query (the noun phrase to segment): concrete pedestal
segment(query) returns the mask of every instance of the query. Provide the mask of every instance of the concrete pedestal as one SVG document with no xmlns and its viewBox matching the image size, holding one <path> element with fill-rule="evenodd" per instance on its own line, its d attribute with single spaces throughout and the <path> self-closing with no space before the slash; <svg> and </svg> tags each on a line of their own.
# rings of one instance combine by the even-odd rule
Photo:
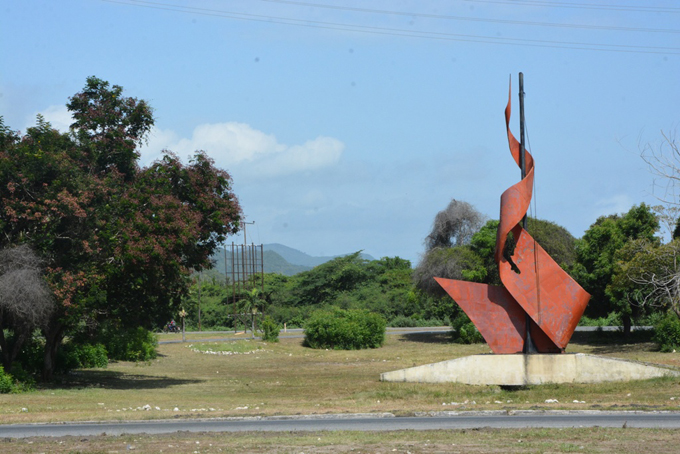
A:
<svg viewBox="0 0 680 454">
<path fill-rule="evenodd" d="M 665 376 L 680 376 L 680 372 L 640 362 L 602 357 L 584 354 L 541 354 L 527 355 L 517 354 L 501 355 L 490 354 L 486 355 L 474 355 L 436 363 L 388 372 L 381 374 L 381 381 L 390 382 L 441 383 L 460 383 L 478 385 L 501 385 L 510 386 L 533 385 L 552 383 L 594 383 L 646 379 Z"/>
</svg>

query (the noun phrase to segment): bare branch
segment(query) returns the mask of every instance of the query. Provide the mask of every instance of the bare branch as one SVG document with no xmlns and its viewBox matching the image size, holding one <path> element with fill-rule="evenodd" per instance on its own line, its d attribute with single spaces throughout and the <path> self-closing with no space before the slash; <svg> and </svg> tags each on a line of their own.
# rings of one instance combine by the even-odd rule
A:
<svg viewBox="0 0 680 454">
<path fill-rule="evenodd" d="M 662 142 L 657 146 L 646 144 L 640 147 L 640 156 L 647 164 L 654 178 L 653 192 L 663 192 L 655 196 L 662 202 L 675 205 L 680 205 L 680 200 L 678 197 L 680 190 L 680 149 L 677 141 L 675 132 L 665 133 L 661 130 Z"/>
<path fill-rule="evenodd" d="M 28 245 L 22 245 L 16 247 L 6 248 L 0 251 L 0 308 L 6 320 L 12 321 L 14 325 L 24 325 L 30 327 L 40 326 L 46 322 L 54 309 L 54 303 L 51 292 L 42 276 L 42 261 Z"/>
<path fill-rule="evenodd" d="M 429 251 L 436 248 L 458 246 L 469 244 L 471 238 L 481 227 L 485 221 L 484 216 L 480 213 L 469 203 L 453 199 L 449 204 L 445 210 L 439 212 L 435 217 L 431 233 L 425 238 L 426 248 Z"/>
</svg>

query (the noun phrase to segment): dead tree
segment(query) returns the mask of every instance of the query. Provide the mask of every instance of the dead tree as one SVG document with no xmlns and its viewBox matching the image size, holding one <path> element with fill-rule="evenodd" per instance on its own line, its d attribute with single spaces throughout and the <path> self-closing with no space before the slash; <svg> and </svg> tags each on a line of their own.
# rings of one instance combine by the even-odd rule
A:
<svg viewBox="0 0 680 454">
<path fill-rule="evenodd" d="M 425 239 L 426 251 L 413 273 L 413 279 L 417 287 L 425 292 L 435 296 L 444 296 L 444 292 L 434 279 L 434 276 L 455 279 L 461 279 L 463 270 L 474 265 L 475 259 L 468 249 L 461 247 L 469 244 L 473 235 L 480 229 L 485 221 L 484 216 L 480 213 L 469 203 L 452 199 L 447 208 L 439 212 L 435 217 L 431 232 Z"/>
<path fill-rule="evenodd" d="M 481 227 L 485 221 L 484 216 L 480 213 L 469 203 L 452 199 L 446 209 L 439 212 L 435 217 L 431 232 L 426 238 L 425 242 L 427 252 L 436 248 L 468 245 L 472 237 Z"/>
<path fill-rule="evenodd" d="M 0 347 L 3 365 L 6 370 L 10 371 L 13 362 L 25 344 L 30 338 L 34 329 L 42 327 L 48 320 L 54 309 L 54 301 L 50 290 L 42 275 L 42 261 L 28 245 L 21 245 L 0 250 Z M 6 336 L 5 329 L 10 335 Z"/>
</svg>

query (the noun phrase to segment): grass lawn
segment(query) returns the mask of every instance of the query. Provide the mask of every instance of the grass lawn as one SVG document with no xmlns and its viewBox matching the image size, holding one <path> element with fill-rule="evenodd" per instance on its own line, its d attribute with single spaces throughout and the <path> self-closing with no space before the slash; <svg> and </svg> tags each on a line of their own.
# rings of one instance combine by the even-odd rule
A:
<svg viewBox="0 0 680 454">
<path fill-rule="evenodd" d="M 159 418 L 385 412 L 401 415 L 446 410 L 561 409 L 653 409 L 680 410 L 680 378 L 672 378 L 593 385 L 570 384 L 533 386 L 521 389 L 508 390 L 493 386 L 473 386 L 454 384 L 383 383 L 378 380 L 382 372 L 490 351 L 486 344 L 460 345 L 448 343 L 448 333 L 388 335 L 386 345 L 379 349 L 352 351 L 313 350 L 302 346 L 302 339 L 285 339 L 273 344 L 247 340 L 223 342 L 193 342 L 160 345 L 160 358 L 148 363 L 115 362 L 105 369 L 77 370 L 62 380 L 29 393 L 4 395 L 0 400 L 0 414 L 4 423 L 118 419 L 122 420 Z M 568 350 L 664 364 L 680 368 L 680 354 L 655 352 L 653 344 L 644 342 L 623 345 L 597 341 L 596 334 L 577 333 Z M 557 399 L 559 403 L 544 403 L 549 399 Z"/>
<path fill-rule="evenodd" d="M 680 410 L 680 377 L 594 385 L 545 385 L 509 390 L 494 386 L 473 386 L 454 384 L 383 383 L 378 380 L 382 372 L 490 351 L 486 345 L 459 345 L 449 343 L 447 333 L 390 335 L 381 349 L 353 351 L 313 350 L 302 346 L 302 339 L 285 339 L 273 344 L 247 340 L 207 342 L 188 334 L 189 343 L 161 344 L 159 358 L 148 363 L 115 362 L 104 369 L 78 370 L 56 382 L 28 393 L 1 395 L 0 414 L 2 423 L 152 419 L 171 418 L 385 412 L 403 415 L 448 410 L 578 409 L 623 410 Z M 178 434 L 170 436 L 107 437 L 11 440 L 0 442 L 0 452 L 125 452 L 132 445 L 139 452 L 422 452 L 677 452 L 677 431 L 618 429 L 568 429 L 562 430 L 509 430 L 402 432 L 386 434 L 359 433 L 287 434 Z M 614 333 L 576 333 L 567 352 L 581 352 L 663 364 L 680 369 L 680 353 L 658 353 L 650 342 L 623 344 L 611 342 Z M 549 399 L 557 399 L 559 403 L 545 403 Z"/>
<path fill-rule="evenodd" d="M 401 431 L 376 433 L 366 432 L 297 432 L 289 433 L 253 432 L 224 434 L 206 433 L 181 433 L 169 435 L 137 435 L 82 437 L 34 438 L 18 440 L 0 440 L 0 452 L 73 454 L 78 453 L 150 453 L 205 454 L 227 453 L 324 454 L 337 453 L 410 454 L 475 453 L 512 454 L 535 453 L 581 453 L 585 454 L 604 453 L 628 454 L 641 453 L 669 454 L 678 452 L 677 430 L 591 428 L 593 429 L 564 429 L 560 430 L 534 429 L 529 430 L 515 429 L 500 430 L 492 429 L 435 431 Z"/>
</svg>

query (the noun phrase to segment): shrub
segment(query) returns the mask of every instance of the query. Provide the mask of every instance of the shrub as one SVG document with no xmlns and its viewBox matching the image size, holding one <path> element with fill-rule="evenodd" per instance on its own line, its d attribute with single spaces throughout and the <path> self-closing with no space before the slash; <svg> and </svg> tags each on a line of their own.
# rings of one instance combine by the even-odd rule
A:
<svg viewBox="0 0 680 454">
<path fill-rule="evenodd" d="M 452 323 L 453 333 L 452 333 L 454 341 L 463 344 L 483 343 L 485 341 L 483 337 L 465 313 L 461 312 L 454 320 Z"/>
<path fill-rule="evenodd" d="M 4 371 L 4 367 L 0 366 L 0 394 L 4 394 L 12 392 L 14 388 L 14 380 L 12 376 Z"/>
<path fill-rule="evenodd" d="M 157 340 L 155 335 L 150 331 L 141 327 L 137 327 L 131 329 L 107 330 L 101 338 L 108 354 L 109 359 L 113 360 L 132 361 L 148 361 L 157 357 L 156 346 L 157 348 Z"/>
<path fill-rule="evenodd" d="M 324 348 L 346 350 L 350 350 L 366 348 L 376 348 L 384 345 L 386 321 L 382 316 L 363 310 L 346 310 L 335 308 L 329 311 L 316 311 L 305 324 L 305 345 L 312 348 Z"/>
<path fill-rule="evenodd" d="M 672 313 L 670 313 L 654 327 L 655 333 L 653 339 L 659 346 L 662 352 L 670 352 L 677 348 L 680 348 L 680 319 Z"/>
<path fill-rule="evenodd" d="M 281 328 L 279 324 L 274 321 L 270 316 L 266 316 L 260 324 L 260 328 L 263 334 L 261 339 L 266 342 L 278 342 L 279 334 Z"/>
<path fill-rule="evenodd" d="M 68 357 L 69 369 L 74 368 L 105 368 L 108 364 L 108 357 L 106 347 L 100 343 L 94 344 L 78 344 L 70 343 L 65 345 L 62 350 Z"/>
<path fill-rule="evenodd" d="M 389 326 L 394 327 L 401 327 L 399 328 L 408 327 L 414 327 L 418 326 L 417 321 L 409 317 L 402 315 L 398 315 L 389 322 Z"/>
</svg>

